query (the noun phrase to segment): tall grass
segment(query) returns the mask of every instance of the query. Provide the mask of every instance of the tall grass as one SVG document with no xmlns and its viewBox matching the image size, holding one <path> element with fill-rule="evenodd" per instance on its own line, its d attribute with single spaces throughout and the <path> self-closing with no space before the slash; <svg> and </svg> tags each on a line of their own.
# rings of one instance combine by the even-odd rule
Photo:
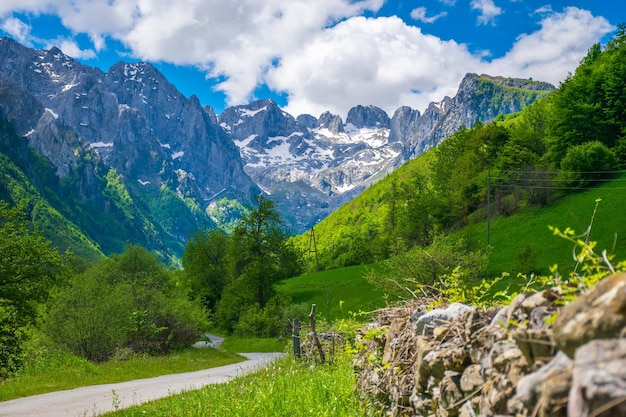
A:
<svg viewBox="0 0 626 417">
<path fill-rule="evenodd" d="M 142 405 L 118 411 L 114 416 L 123 417 L 165 416 L 232 417 L 261 416 L 265 417 L 280 416 L 327 416 L 332 417 L 373 415 L 361 405 L 355 390 L 356 375 L 350 366 L 350 359 L 346 356 L 341 356 L 332 364 L 311 366 L 288 358 L 282 359 L 253 374 L 241 377 L 226 384 L 211 385 L 196 391 L 191 391 Z"/>
</svg>

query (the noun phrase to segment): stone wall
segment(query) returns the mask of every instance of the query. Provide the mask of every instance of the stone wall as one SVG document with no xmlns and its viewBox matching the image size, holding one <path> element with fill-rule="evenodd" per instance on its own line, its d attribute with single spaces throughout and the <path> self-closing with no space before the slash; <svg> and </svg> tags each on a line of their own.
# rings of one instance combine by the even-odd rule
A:
<svg viewBox="0 0 626 417">
<path fill-rule="evenodd" d="M 626 274 L 616 274 L 603 279 L 595 287 L 564 307 L 560 288 L 554 288 L 533 294 L 519 295 L 505 308 L 478 309 L 462 304 L 455 303 L 430 311 L 420 301 L 398 308 L 382 310 L 377 321 L 361 331 L 357 340 L 362 349 L 354 364 L 360 375 L 359 387 L 365 398 L 379 406 L 389 416 L 552 416 L 601 417 L 626 416 Z"/>
</svg>

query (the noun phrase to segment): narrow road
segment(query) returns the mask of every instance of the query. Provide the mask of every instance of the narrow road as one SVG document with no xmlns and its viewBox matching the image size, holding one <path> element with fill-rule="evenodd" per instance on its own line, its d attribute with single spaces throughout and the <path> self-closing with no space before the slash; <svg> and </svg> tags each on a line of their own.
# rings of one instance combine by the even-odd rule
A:
<svg viewBox="0 0 626 417">
<path fill-rule="evenodd" d="M 0 416 L 5 417 L 92 417 L 103 413 L 144 403 L 149 401 L 185 391 L 197 389 L 210 384 L 227 382 L 237 377 L 254 371 L 266 364 L 284 355 L 280 353 L 242 353 L 248 360 L 238 363 L 194 372 L 168 375 L 146 379 L 117 383 L 85 387 L 0 402 Z"/>
</svg>

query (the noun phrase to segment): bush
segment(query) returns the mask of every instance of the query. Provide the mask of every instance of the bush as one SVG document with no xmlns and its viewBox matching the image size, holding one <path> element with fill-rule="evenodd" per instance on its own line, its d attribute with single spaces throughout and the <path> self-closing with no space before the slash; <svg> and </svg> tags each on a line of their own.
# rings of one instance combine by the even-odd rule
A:
<svg viewBox="0 0 626 417">
<path fill-rule="evenodd" d="M 97 263 L 89 270 L 73 280 L 55 296 L 49 307 L 44 329 L 53 342 L 68 349 L 76 355 L 92 361 L 106 360 L 120 348 L 127 347 L 138 353 L 162 354 L 174 350 L 189 346 L 199 338 L 208 325 L 207 315 L 199 300 L 193 301 L 188 299 L 184 288 L 176 286 L 168 273 L 153 255 L 138 247 L 131 247 L 125 253 Z"/>
<path fill-rule="evenodd" d="M 453 242 L 440 238 L 436 238 L 431 246 L 423 248 L 415 248 L 405 253 L 392 258 L 385 262 L 382 272 L 371 271 L 366 278 L 372 284 L 388 294 L 406 298 L 411 295 L 432 296 L 438 296 L 446 285 L 442 280 L 452 273 L 468 285 L 475 282 L 486 270 L 488 262 L 488 250 L 468 250 L 465 240 L 461 238 Z"/>
<path fill-rule="evenodd" d="M 109 358 L 117 348 L 125 344 L 127 337 L 127 330 L 130 323 L 128 315 L 132 308 L 132 301 L 127 287 L 110 285 L 89 274 L 85 274 L 73 279 L 69 286 L 58 292 L 49 306 L 47 318 L 44 322 L 44 331 L 52 341 L 58 345 L 68 349 L 76 355 L 91 361 L 103 361 Z"/>
</svg>

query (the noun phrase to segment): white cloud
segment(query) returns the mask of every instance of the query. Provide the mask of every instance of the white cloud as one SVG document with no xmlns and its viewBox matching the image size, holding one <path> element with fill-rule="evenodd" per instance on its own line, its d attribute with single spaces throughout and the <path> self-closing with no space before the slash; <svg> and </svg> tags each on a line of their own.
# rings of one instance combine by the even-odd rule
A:
<svg viewBox="0 0 626 417">
<path fill-rule="evenodd" d="M 374 104 L 391 113 L 403 104 L 423 111 L 428 103 L 454 95 L 465 73 L 472 72 L 547 80 L 557 84 L 573 71 L 590 46 L 613 29 L 606 19 L 573 7 L 556 14 L 548 7 L 535 9 L 534 18 L 542 17 L 540 29 L 520 36 L 505 55 L 490 61 L 486 52 L 470 53 L 465 45 L 427 35 L 396 17 L 367 19 L 361 16 L 364 11 L 378 11 L 385 0 L 263 0 L 178 0 L 174 1 L 152 0 L 1 0 L 2 29 L 24 43 L 31 39 L 29 26 L 6 14 L 18 10 L 34 14 L 46 12 L 59 15 L 64 25 L 74 33 L 86 33 L 92 41 L 94 49 L 83 49 L 70 38 L 59 38 L 52 43 L 74 58 L 92 58 L 106 47 L 106 40 L 113 38 L 124 43 L 133 58 L 197 66 L 219 81 L 216 87 L 227 95 L 228 105 L 246 103 L 259 85 L 267 83 L 273 90 L 286 93 L 288 100 L 287 110 L 295 115 L 306 112 L 316 116 L 327 110 L 345 116 L 349 108 L 357 104 Z M 503 11 L 490 0 L 472 0 L 471 6 L 480 12 L 479 23 L 490 24 Z M 433 21 L 442 15 L 428 16 L 425 8 L 419 7 L 412 11 L 412 17 L 423 22 Z M 442 4 L 453 5 L 455 0 L 439 0 Z"/>
<path fill-rule="evenodd" d="M 31 27 L 22 21 L 14 17 L 10 17 L 0 22 L 0 29 L 7 33 L 19 42 L 28 46 L 31 46 L 31 42 L 29 40 L 30 35 Z"/>
<path fill-rule="evenodd" d="M 496 6 L 493 0 L 472 0 L 471 5 L 472 9 L 480 11 L 480 15 L 478 18 L 478 23 L 486 25 L 486 24 L 493 23 L 495 18 L 502 13 L 502 9 L 500 7 Z"/>
<path fill-rule="evenodd" d="M 412 10 L 410 15 L 413 19 L 427 23 L 432 23 L 442 17 L 446 16 L 447 14 L 446 12 L 442 12 L 433 16 L 429 17 L 426 16 L 426 12 L 427 12 L 425 7 L 419 7 L 413 10 Z"/>
<path fill-rule="evenodd" d="M 490 65 L 490 71 L 515 77 L 533 77 L 534 79 L 547 81 L 557 84 L 566 78 L 568 73 L 574 71 L 591 46 L 615 28 L 603 17 L 595 17 L 588 11 L 569 6 L 561 13 L 555 13 L 541 20 L 541 27 L 537 32 L 520 35 L 510 51 L 503 57 L 493 61 Z"/>
<path fill-rule="evenodd" d="M 445 41 L 433 36 L 423 34 L 419 28 L 409 26 L 397 17 L 370 19 L 354 17 L 318 34 L 304 46 L 283 57 L 279 67 L 269 71 L 267 79 L 270 87 L 289 93 L 288 111 L 293 114 L 309 112 L 316 116 L 326 110 L 345 116 L 349 108 L 357 104 L 374 104 L 391 113 L 403 104 L 422 110 L 432 101 L 439 101 L 446 95 L 453 96 L 466 70 L 480 66 L 480 61 L 469 53 L 466 47 L 451 41 Z"/>
<path fill-rule="evenodd" d="M 325 28 L 343 19 L 358 15 L 366 10 L 377 11 L 383 4 L 384 0 L 367 0 L 356 2 L 345 0 L 291 0 L 287 2 L 280 0 L 241 0 L 221 1 L 187 0 L 172 2 L 165 2 L 161 0 L 144 0 L 139 4 L 138 13 L 133 29 L 119 36 L 141 59 L 156 61 L 165 60 L 178 64 L 191 64 L 206 68 L 212 77 L 219 77 L 224 79 L 216 88 L 227 93 L 229 104 L 238 104 L 248 101 L 252 92 L 275 60 L 299 48 L 304 41 Z"/>
<path fill-rule="evenodd" d="M 77 43 L 73 40 L 64 38 L 58 38 L 58 39 L 49 41 L 45 49 L 49 49 L 54 46 L 58 47 L 64 54 L 76 59 L 91 59 L 96 58 L 96 54 L 93 50 L 89 49 L 81 49 Z"/>
</svg>

